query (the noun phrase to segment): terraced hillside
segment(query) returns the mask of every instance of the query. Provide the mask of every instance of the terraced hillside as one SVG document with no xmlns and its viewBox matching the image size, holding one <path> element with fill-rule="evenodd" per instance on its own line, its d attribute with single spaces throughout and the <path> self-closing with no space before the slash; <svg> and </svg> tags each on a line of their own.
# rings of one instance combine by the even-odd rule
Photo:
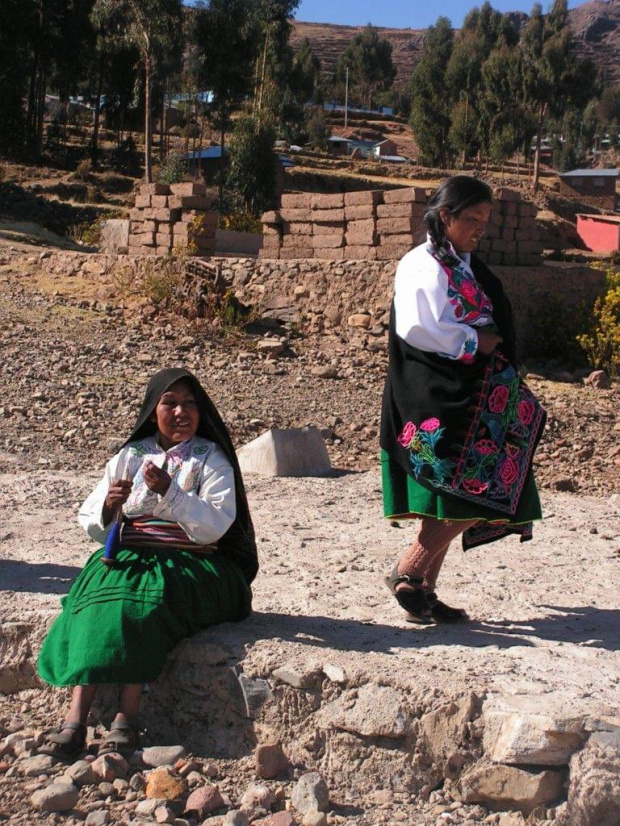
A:
<svg viewBox="0 0 620 826">
<path fill-rule="evenodd" d="M 579 55 L 583 57 L 591 57 L 597 64 L 608 81 L 620 83 L 620 0 L 592 0 L 570 11 L 569 16 Z M 291 39 L 293 47 L 304 37 L 308 38 L 315 54 L 320 58 L 326 76 L 331 74 L 340 55 L 362 27 L 293 21 L 294 30 Z M 406 84 L 420 56 L 425 33 L 425 29 L 405 29 L 379 28 L 380 35 L 391 42 L 393 49 L 393 58 L 397 67 L 396 85 L 401 87 Z M 516 24 L 524 24 L 528 17 L 520 13 L 514 13 L 513 18 Z"/>
</svg>

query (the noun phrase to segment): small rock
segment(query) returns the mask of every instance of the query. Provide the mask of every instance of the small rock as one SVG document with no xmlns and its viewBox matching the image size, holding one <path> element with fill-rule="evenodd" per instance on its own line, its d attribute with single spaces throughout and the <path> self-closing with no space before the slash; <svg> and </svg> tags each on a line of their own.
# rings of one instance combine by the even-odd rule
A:
<svg viewBox="0 0 620 826">
<path fill-rule="evenodd" d="M 249 826 L 250 821 L 245 813 L 239 810 L 229 810 L 226 814 L 222 822 L 222 826 Z"/>
<path fill-rule="evenodd" d="M 151 772 L 147 781 L 145 792 L 146 798 L 153 798 L 163 800 L 175 800 L 179 798 L 187 792 L 187 781 L 183 778 L 177 775 L 169 767 L 159 767 Z"/>
<path fill-rule="evenodd" d="M 240 802 L 240 810 L 249 815 L 257 809 L 261 809 L 269 811 L 276 801 L 276 798 L 273 792 L 269 787 L 262 785 L 254 785 L 249 787 L 243 795 Z"/>
<path fill-rule="evenodd" d="M 154 768 L 173 764 L 178 760 L 186 755 L 186 749 L 181 745 L 176 745 L 167 747 L 161 746 L 150 747 L 144 749 L 142 755 L 142 762 L 147 766 Z"/>
<path fill-rule="evenodd" d="M 279 743 L 263 744 L 256 746 L 255 755 L 256 774 L 263 779 L 271 779 L 282 773 L 286 772 L 290 764 Z"/>
<path fill-rule="evenodd" d="M 169 806 L 163 805 L 156 808 L 153 814 L 156 822 L 159 823 L 174 823 L 176 816 L 174 812 Z"/>
<path fill-rule="evenodd" d="M 85 760 L 80 760 L 68 767 L 64 774 L 76 786 L 80 787 L 93 784 L 97 782 L 97 777 L 94 772 L 91 763 Z"/>
<path fill-rule="evenodd" d="M 338 372 L 336 368 L 331 366 L 320 366 L 312 369 L 312 374 L 320 378 L 330 378 L 328 379 L 338 378 Z"/>
<path fill-rule="evenodd" d="M 91 765 L 92 769 L 97 779 L 112 783 L 117 778 L 125 779 L 129 771 L 129 766 L 126 760 L 120 754 L 112 753 L 96 758 Z"/>
<path fill-rule="evenodd" d="M 366 329 L 370 328 L 371 320 L 371 316 L 367 314 L 356 313 L 349 316 L 347 321 L 348 326 L 353 327 L 358 327 Z"/>
<path fill-rule="evenodd" d="M 285 665 L 274 670 L 272 674 L 275 679 L 297 689 L 308 688 L 312 687 L 316 682 L 318 674 L 316 668 L 309 671 L 300 671 L 293 666 Z"/>
<path fill-rule="evenodd" d="M 21 761 L 18 765 L 20 773 L 27 777 L 35 777 L 41 774 L 45 774 L 49 772 L 51 768 L 57 764 L 57 760 L 49 755 L 36 755 Z"/>
<path fill-rule="evenodd" d="M 595 370 L 588 375 L 584 380 L 585 384 L 596 389 L 609 389 L 611 386 L 611 381 L 609 375 L 603 370 Z"/>
<path fill-rule="evenodd" d="M 110 822 L 110 816 L 108 810 L 97 810 L 89 813 L 86 818 L 85 822 L 86 826 L 102 826 Z"/>
<path fill-rule="evenodd" d="M 302 822 L 303 826 L 327 826 L 328 821 L 325 813 L 314 810 L 309 810 L 303 817 Z"/>
<path fill-rule="evenodd" d="M 575 492 L 577 488 L 575 480 L 571 477 L 555 477 L 552 482 L 552 486 L 555 490 L 560 491 L 571 492 Z"/>
<path fill-rule="evenodd" d="M 303 814 L 309 811 L 314 810 L 324 812 L 328 811 L 329 805 L 329 791 L 326 782 L 318 772 L 311 772 L 301 776 L 292 791 L 291 800 L 296 810 Z"/>
<path fill-rule="evenodd" d="M 347 680 L 346 672 L 340 667 L 326 662 L 323 666 L 323 672 L 330 681 L 339 684 L 346 684 Z"/>
<path fill-rule="evenodd" d="M 35 792 L 30 799 L 33 806 L 41 811 L 58 812 L 63 812 L 74 808 L 78 801 L 79 797 L 79 790 L 73 784 L 63 783 L 55 783 Z"/>
<path fill-rule="evenodd" d="M 188 798 L 185 807 L 185 813 L 196 812 L 199 818 L 202 819 L 207 815 L 225 806 L 225 804 L 219 789 L 216 785 L 207 784 L 193 791 Z"/>
</svg>

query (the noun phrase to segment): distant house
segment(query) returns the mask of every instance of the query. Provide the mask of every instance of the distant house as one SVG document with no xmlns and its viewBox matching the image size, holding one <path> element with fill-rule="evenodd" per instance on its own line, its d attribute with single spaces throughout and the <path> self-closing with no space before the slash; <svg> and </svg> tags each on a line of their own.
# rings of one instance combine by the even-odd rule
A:
<svg viewBox="0 0 620 826">
<path fill-rule="evenodd" d="M 577 214 L 577 231 L 587 248 L 596 252 L 607 252 L 620 251 L 620 216 L 611 215 Z"/>
<path fill-rule="evenodd" d="M 373 156 L 378 159 L 384 156 L 397 156 L 398 152 L 396 143 L 390 139 L 386 139 L 379 142 L 374 145 L 372 151 Z"/>
<path fill-rule="evenodd" d="M 328 152 L 338 155 L 346 155 L 350 153 L 351 140 L 338 136 L 330 136 L 327 140 L 327 144 Z"/>
<path fill-rule="evenodd" d="M 617 201 L 616 192 L 616 182 L 618 178 L 618 169 L 578 169 L 559 174 L 559 190 L 561 196 L 575 199 L 604 209 L 615 210 Z"/>
</svg>

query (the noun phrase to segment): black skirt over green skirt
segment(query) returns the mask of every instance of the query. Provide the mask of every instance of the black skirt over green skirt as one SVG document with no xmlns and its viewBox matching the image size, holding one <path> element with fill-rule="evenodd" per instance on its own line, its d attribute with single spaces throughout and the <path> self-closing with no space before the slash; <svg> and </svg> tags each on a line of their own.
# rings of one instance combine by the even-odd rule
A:
<svg viewBox="0 0 620 826">
<path fill-rule="evenodd" d="M 483 520 L 491 523 L 506 522 L 510 524 L 527 524 L 542 517 L 539 495 L 532 472 L 530 471 L 516 512 L 508 518 L 489 508 L 432 490 L 418 482 L 414 477 L 406 472 L 399 463 L 392 459 L 386 451 L 382 449 L 381 458 L 384 517 L 393 519 L 426 516 L 442 520 L 457 521 Z"/>
<path fill-rule="evenodd" d="M 62 602 L 63 611 L 52 626 L 44 642 L 38 661 L 38 674 L 47 682 L 56 686 L 139 683 L 151 682 L 161 673 L 168 653 L 182 640 L 211 625 L 246 619 L 251 613 L 251 591 L 237 562 L 217 553 L 200 556 L 189 551 L 150 549 L 133 550 L 125 549 L 118 552 L 118 566 L 109 568 L 101 562 L 101 549 L 93 553 Z"/>
</svg>

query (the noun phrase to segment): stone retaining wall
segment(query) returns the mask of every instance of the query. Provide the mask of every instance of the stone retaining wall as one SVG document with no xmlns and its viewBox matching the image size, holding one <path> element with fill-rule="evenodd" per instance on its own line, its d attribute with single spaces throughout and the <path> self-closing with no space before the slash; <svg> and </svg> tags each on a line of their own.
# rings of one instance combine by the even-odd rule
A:
<svg viewBox="0 0 620 826">
<path fill-rule="evenodd" d="M 208 261 L 195 257 L 185 264 L 185 277 L 179 297 L 190 305 L 194 301 L 197 307 L 203 299 L 205 280 L 217 278 L 220 285 L 232 290 L 237 300 L 256 309 L 261 315 L 295 323 L 306 333 L 330 333 L 344 335 L 361 333 L 379 337 L 384 336 L 387 328 L 396 265 L 394 261 L 258 260 L 251 258 L 210 257 Z M 546 306 L 561 307 L 568 313 L 581 305 L 591 305 L 605 290 L 605 273 L 584 265 L 554 262 L 534 267 L 497 266 L 492 269 L 502 281 L 513 307 L 522 356 L 527 356 Z M 106 278 L 118 269 L 139 268 L 143 259 L 137 256 L 99 255 L 57 251 L 44 259 L 43 265 L 53 274 L 67 273 Z M 549 325 L 553 325 L 554 319 L 549 317 Z"/>
<path fill-rule="evenodd" d="M 432 190 L 414 187 L 383 191 L 367 191 L 335 194 L 301 193 L 283 194 L 280 210 L 267 212 L 262 217 L 264 237 L 260 257 L 267 259 L 287 259 L 312 258 L 336 261 L 355 259 L 368 261 L 398 259 L 425 236 L 422 221 L 426 203 Z M 534 203 L 522 199 L 518 191 L 502 188 L 495 192 L 496 198 L 488 230 L 479 247 L 479 254 L 489 265 L 538 265 L 541 261 L 542 244 L 535 219 L 537 208 Z"/>
<path fill-rule="evenodd" d="M 128 249 L 131 254 L 150 255 L 163 255 L 171 251 L 174 247 L 192 244 L 200 255 L 211 254 L 215 249 L 215 235 L 217 215 L 211 211 L 212 198 L 207 196 L 205 184 L 191 183 L 166 184 L 159 183 L 142 184 L 136 197 L 134 207 L 130 212 Z"/>
</svg>

